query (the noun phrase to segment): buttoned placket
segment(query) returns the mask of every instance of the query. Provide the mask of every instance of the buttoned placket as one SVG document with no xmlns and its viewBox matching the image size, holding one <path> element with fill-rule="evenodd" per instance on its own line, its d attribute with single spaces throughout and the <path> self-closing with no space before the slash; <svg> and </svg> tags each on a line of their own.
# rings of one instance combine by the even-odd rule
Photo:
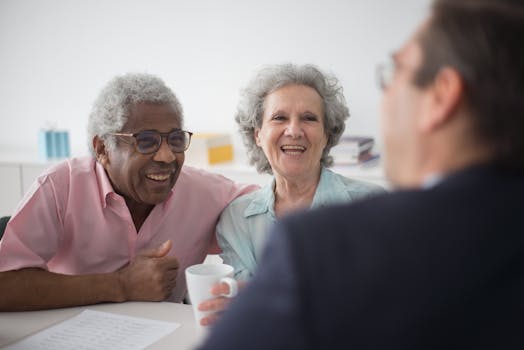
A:
<svg viewBox="0 0 524 350">
<path fill-rule="evenodd" d="M 132 217 L 123 197 L 122 197 L 115 193 L 111 193 L 108 198 L 109 202 L 108 205 L 126 224 L 126 231 L 128 247 L 128 254 L 130 260 L 134 258 L 136 254 L 135 253 L 137 237 L 137 232 Z"/>
</svg>

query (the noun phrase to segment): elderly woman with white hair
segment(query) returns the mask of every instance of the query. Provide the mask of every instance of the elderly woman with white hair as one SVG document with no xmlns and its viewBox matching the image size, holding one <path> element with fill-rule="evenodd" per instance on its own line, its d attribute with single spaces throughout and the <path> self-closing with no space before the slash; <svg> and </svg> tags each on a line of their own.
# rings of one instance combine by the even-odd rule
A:
<svg viewBox="0 0 524 350">
<path fill-rule="evenodd" d="M 325 74 L 313 65 L 284 64 L 268 66 L 260 71 L 243 92 L 235 119 L 239 126 L 250 162 L 255 165 L 258 171 L 273 174 L 274 178 L 266 187 L 235 199 L 224 211 L 217 226 L 218 241 L 222 251 L 221 256 L 224 262 L 233 266 L 236 280 L 245 281 L 252 277 L 266 241 L 269 228 L 279 217 L 291 212 L 360 199 L 384 190 L 375 185 L 346 178 L 329 170 L 333 160 L 329 153 L 331 148 L 336 145 L 345 128 L 345 120 L 350 116 L 341 87 L 336 78 Z M 200 304 L 201 310 L 217 310 L 225 306 L 227 300 L 216 298 Z M 213 293 L 217 295 L 229 289 L 224 283 L 213 288 Z M 213 323 L 217 314 L 202 319 L 201 324 Z"/>
</svg>

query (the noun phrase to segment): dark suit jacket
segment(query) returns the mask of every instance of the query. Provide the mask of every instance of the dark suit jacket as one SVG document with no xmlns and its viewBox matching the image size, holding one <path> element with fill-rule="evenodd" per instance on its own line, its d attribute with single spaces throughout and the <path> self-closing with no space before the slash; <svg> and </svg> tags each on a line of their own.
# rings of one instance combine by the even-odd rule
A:
<svg viewBox="0 0 524 350">
<path fill-rule="evenodd" d="M 438 349 L 524 349 L 524 176 L 485 167 L 475 167 L 450 176 L 444 181 L 431 189 L 398 192 L 351 204 L 323 209 L 286 218 L 276 226 L 256 276 L 225 313 L 212 332 L 205 349 Z"/>
</svg>

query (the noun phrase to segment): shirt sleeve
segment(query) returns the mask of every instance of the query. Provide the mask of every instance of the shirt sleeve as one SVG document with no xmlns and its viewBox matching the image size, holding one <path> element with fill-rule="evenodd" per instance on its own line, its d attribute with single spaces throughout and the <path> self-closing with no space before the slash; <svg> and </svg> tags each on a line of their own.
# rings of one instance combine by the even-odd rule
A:
<svg viewBox="0 0 524 350">
<path fill-rule="evenodd" d="M 57 188 L 49 176 L 43 174 L 37 181 L 26 195 L 9 222 L 0 244 L 0 271 L 4 271 L 32 267 L 47 269 L 47 262 L 56 254 L 62 235 L 62 217 L 57 199 Z M 61 187 L 67 187 L 63 183 Z"/>
<path fill-rule="evenodd" d="M 299 283 L 296 266 L 291 253 L 290 242 L 286 237 L 285 228 L 277 224 L 271 234 L 270 240 L 264 251 L 263 257 L 255 276 L 232 302 L 219 321 L 212 329 L 210 335 L 201 349 L 305 349 L 307 344 L 304 323 L 304 319 L 301 314 L 301 301 Z"/>
</svg>

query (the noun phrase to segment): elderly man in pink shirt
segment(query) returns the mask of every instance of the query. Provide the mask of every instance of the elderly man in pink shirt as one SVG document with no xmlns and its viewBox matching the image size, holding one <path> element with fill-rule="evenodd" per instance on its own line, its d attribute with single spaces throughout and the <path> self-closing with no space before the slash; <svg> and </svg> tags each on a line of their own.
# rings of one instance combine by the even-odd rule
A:
<svg viewBox="0 0 524 350">
<path fill-rule="evenodd" d="M 168 300 L 181 303 L 187 290 L 182 272 L 187 266 L 202 262 L 208 253 L 216 253 L 218 248 L 215 238 L 215 224 L 224 207 L 237 196 L 253 190 L 255 186 L 240 186 L 221 176 L 184 166 L 184 152 L 190 144 L 191 133 L 183 130 L 182 107 L 173 93 L 159 78 L 146 74 L 129 74 L 112 79 L 99 95 L 89 118 L 88 137 L 92 145 L 92 157 L 74 158 L 53 166 L 39 177 L 10 220 L 0 244 L 0 284 L 2 291 L 0 310 L 33 310 L 108 302 Z"/>
</svg>

